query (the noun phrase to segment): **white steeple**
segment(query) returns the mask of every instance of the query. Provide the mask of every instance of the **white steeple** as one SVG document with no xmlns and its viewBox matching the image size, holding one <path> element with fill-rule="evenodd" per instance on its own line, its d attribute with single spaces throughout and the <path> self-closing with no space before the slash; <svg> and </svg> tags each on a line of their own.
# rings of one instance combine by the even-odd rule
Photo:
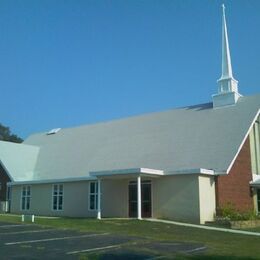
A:
<svg viewBox="0 0 260 260">
<path fill-rule="evenodd" d="M 220 78 L 217 82 L 218 82 L 218 94 L 213 95 L 213 108 L 218 107 L 230 105 L 234 105 L 237 101 L 241 95 L 238 92 L 238 81 L 234 79 L 232 71 L 231 59 L 229 47 L 227 28 L 225 14 L 225 7 L 223 3 L 222 6 L 223 15 L 222 20 L 222 74 Z"/>
</svg>

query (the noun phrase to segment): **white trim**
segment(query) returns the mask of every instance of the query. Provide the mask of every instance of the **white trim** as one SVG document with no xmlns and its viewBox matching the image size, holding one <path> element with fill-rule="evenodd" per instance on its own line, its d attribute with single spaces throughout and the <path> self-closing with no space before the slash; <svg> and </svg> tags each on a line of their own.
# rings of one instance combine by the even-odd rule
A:
<svg viewBox="0 0 260 260">
<path fill-rule="evenodd" d="M 227 173 L 227 175 L 230 171 L 233 165 L 236 160 L 238 155 L 242 148 L 251 130 L 255 122 L 259 116 L 260 114 L 260 109 L 259 109 L 250 126 L 245 136 L 244 135 L 244 140 L 243 138 L 242 142 L 239 147 L 238 150 L 226 171 Z"/>
<path fill-rule="evenodd" d="M 97 187 L 98 185 L 97 190 L 98 188 L 97 195 L 97 201 L 98 199 L 97 204 L 97 219 L 101 219 L 101 180 L 99 179 L 98 178 Z"/>
<path fill-rule="evenodd" d="M 159 170 L 147 168 L 131 168 L 129 169 L 113 170 L 101 171 L 97 171 L 89 172 L 90 176 L 80 177 L 72 177 L 57 179 L 36 180 L 28 181 L 13 181 L 7 182 L 7 185 L 12 186 L 22 185 L 41 184 L 50 184 L 70 182 L 89 181 L 97 181 L 97 178 L 100 177 L 124 175 L 130 174 L 133 175 L 141 174 L 155 176 L 173 175 L 184 174 L 201 174 L 212 175 L 216 174 L 213 170 L 201 168 L 195 169 L 186 169 L 174 171 L 170 171 L 164 172 L 163 170 Z"/>
<path fill-rule="evenodd" d="M 192 174 L 201 174 L 210 175 L 214 175 L 216 174 L 214 170 L 207 169 L 201 168 L 195 168 L 193 169 L 183 169 L 175 171 L 171 171 L 165 172 L 165 175 L 175 175 Z"/>
<path fill-rule="evenodd" d="M 113 170 L 97 171 L 90 172 L 91 177 L 92 176 L 101 177 L 117 175 L 125 175 L 132 174 L 137 175 L 141 174 L 158 175 L 164 175 L 164 172 L 161 170 L 152 169 L 146 168 L 130 168 L 128 169 L 117 169 Z"/>
<path fill-rule="evenodd" d="M 147 168 L 140 168 L 140 173 L 152 174 L 153 176 L 153 174 L 156 175 L 164 175 L 164 171 L 162 170 L 153 169 Z"/>
<path fill-rule="evenodd" d="M 141 177 L 140 175 L 138 176 L 137 177 L 137 217 L 140 221 L 142 218 L 142 200 L 141 196 L 142 192 Z"/>
<path fill-rule="evenodd" d="M 23 181 L 16 181 L 8 182 L 8 185 L 12 186 L 21 185 L 39 184 L 49 184 L 70 182 L 87 181 L 94 181 L 98 179 L 96 177 L 92 177 L 86 176 L 88 177 L 75 177 L 71 178 L 53 179 L 41 180 Z"/>
</svg>

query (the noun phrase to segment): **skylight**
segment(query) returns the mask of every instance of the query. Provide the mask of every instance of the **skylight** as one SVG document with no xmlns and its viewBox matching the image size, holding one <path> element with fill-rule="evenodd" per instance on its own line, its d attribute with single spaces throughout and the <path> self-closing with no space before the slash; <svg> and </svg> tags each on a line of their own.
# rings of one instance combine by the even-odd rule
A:
<svg viewBox="0 0 260 260">
<path fill-rule="evenodd" d="M 61 130 L 61 128 L 53 128 L 55 129 L 51 129 L 48 133 L 47 131 L 47 135 L 50 135 L 55 134 Z"/>
</svg>

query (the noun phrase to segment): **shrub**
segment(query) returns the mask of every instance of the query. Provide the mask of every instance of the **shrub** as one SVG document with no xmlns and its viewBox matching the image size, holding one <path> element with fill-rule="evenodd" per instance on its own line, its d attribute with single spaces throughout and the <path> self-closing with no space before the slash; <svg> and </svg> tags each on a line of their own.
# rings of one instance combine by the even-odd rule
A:
<svg viewBox="0 0 260 260">
<path fill-rule="evenodd" d="M 222 218 L 227 219 L 232 221 L 247 220 L 254 220 L 259 218 L 253 210 L 246 211 L 242 212 L 236 209 L 234 205 L 231 203 L 227 203 L 226 205 L 221 208 L 220 207 L 217 211 L 217 218 Z"/>
</svg>

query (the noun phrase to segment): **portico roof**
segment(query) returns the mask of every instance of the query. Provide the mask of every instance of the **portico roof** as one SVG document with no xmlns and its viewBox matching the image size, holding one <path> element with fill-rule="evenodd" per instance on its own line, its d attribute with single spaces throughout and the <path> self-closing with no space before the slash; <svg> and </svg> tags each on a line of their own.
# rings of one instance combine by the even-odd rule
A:
<svg viewBox="0 0 260 260">
<path fill-rule="evenodd" d="M 146 168 L 133 168 L 131 169 L 126 169 L 112 170 L 102 171 L 90 172 L 90 176 L 94 176 L 98 178 L 110 178 L 117 177 L 124 178 L 136 176 L 143 176 L 156 177 L 164 175 L 164 172 L 161 170 L 152 169 Z"/>
</svg>

